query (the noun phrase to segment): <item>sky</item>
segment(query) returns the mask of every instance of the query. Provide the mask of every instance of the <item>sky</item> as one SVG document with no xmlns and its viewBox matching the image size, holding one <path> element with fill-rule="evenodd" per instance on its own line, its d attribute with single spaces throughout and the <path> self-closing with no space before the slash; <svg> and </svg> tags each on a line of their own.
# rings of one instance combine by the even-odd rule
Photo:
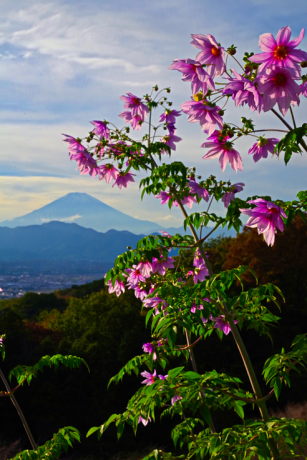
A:
<svg viewBox="0 0 307 460">
<path fill-rule="evenodd" d="M 93 128 L 89 121 L 106 119 L 121 127 L 123 121 L 117 116 L 124 108 L 119 97 L 127 91 L 141 96 L 151 91 L 152 85 L 171 86 L 170 99 L 177 110 L 190 96 L 190 84 L 181 81 L 181 73 L 167 69 L 175 58 L 195 58 L 198 51 L 190 43 L 191 33 L 212 34 L 226 48 L 232 44 L 236 44 L 238 59 L 247 51 L 259 52 L 258 39 L 260 34 L 270 32 L 275 35 L 282 26 L 289 25 L 295 38 L 307 23 L 307 0 L 278 1 L 256 0 L 220 0 L 215 2 L 206 0 L 130 0 L 54 1 L 16 0 L 12 2 L 0 1 L 0 221 L 26 214 L 70 192 L 86 192 L 111 206 L 136 218 L 154 221 L 166 227 L 180 226 L 182 221 L 178 209 L 170 210 L 153 197 L 147 197 L 140 201 L 139 182 L 141 176 L 125 191 L 97 179 L 79 175 L 75 162 L 69 161 L 66 144 L 62 140 L 61 132 L 82 138 Z M 246 183 L 242 197 L 257 195 L 270 195 L 274 199 L 294 199 L 297 192 L 306 188 L 306 171 L 304 158 L 297 154 L 286 167 L 281 159 L 271 158 L 255 163 L 247 153 L 253 142 L 249 139 L 241 139 L 236 146 L 243 158 L 243 171 L 236 174 L 228 165 L 223 174 L 216 160 L 203 160 L 204 150 L 200 146 L 207 139 L 198 124 L 188 124 L 183 113 L 177 124 L 177 133 L 182 139 L 172 157 L 198 169 L 196 173 L 205 178 L 214 173 L 219 179 Z M 270 113 L 256 115 L 244 108 L 236 109 L 230 100 L 224 117 L 225 121 L 239 122 L 242 116 L 253 117 L 258 129 L 269 127 L 283 129 L 281 123 Z M 298 126 L 307 120 L 307 101 L 303 101 L 300 107 L 294 108 Z M 222 204 L 213 204 L 213 212 L 224 212 Z M 307 51 L 307 37 L 299 47 Z"/>
</svg>

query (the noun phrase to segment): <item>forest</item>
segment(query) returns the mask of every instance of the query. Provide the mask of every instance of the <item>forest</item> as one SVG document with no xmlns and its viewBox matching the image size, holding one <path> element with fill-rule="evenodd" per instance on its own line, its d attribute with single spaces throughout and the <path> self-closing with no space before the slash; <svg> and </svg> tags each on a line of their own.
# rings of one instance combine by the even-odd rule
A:
<svg viewBox="0 0 307 460">
<path fill-rule="evenodd" d="M 85 437 L 90 427 L 101 425 L 111 414 L 124 411 L 128 400 L 139 387 L 140 378 L 135 375 L 125 376 L 121 383 L 108 385 L 109 381 L 133 356 L 143 354 L 142 345 L 150 340 L 150 329 L 145 327 L 145 312 L 140 301 L 134 297 L 133 291 L 127 291 L 119 297 L 114 294 L 109 294 L 102 279 L 93 283 L 47 294 L 28 293 L 19 299 L 3 300 L 0 304 L 0 333 L 5 335 L 6 357 L 1 367 L 6 376 L 16 365 L 34 365 L 42 356 L 58 354 L 81 356 L 90 367 L 90 373 L 85 365 L 76 370 L 63 368 L 47 369 L 37 375 L 30 385 L 24 384 L 15 394 L 37 442 L 42 444 L 60 428 L 66 426 L 75 426 L 82 434 L 81 442 L 61 458 L 73 459 L 126 458 L 149 452 L 158 447 L 166 451 L 173 449 L 169 432 L 175 420 L 157 417 L 156 422 L 138 426 L 141 436 L 135 437 L 132 430 L 127 429 L 118 442 L 114 428 L 109 428 L 99 442 L 96 436 Z M 211 238 L 204 246 L 216 274 L 242 264 L 250 267 L 256 272 L 260 283 L 273 283 L 279 287 L 285 296 L 285 302 L 280 298 L 281 311 L 274 305 L 269 305 L 270 310 L 280 318 L 279 327 L 272 327 L 270 337 L 266 335 L 260 336 L 246 326 L 241 332 L 257 372 L 260 376 L 266 358 L 281 351 L 283 345 L 287 351 L 295 335 L 306 333 L 307 315 L 307 248 L 306 243 L 307 227 L 300 217 L 296 217 L 291 225 L 282 233 L 278 233 L 273 247 L 268 247 L 256 230 L 247 228 L 235 238 L 225 237 Z M 214 369 L 240 378 L 248 390 L 249 383 L 236 346 L 231 336 L 223 336 L 223 349 L 217 334 L 207 343 L 200 341 L 194 349 L 200 373 Z M 9 398 L 0 398 L 1 417 L 0 422 L 0 459 L 10 458 L 30 446 L 17 413 Z M 269 412 L 283 411 L 290 403 L 303 408 L 306 400 L 307 372 L 291 375 L 291 389 L 285 388 L 278 402 L 272 397 L 268 402 Z M 213 414 L 216 427 L 220 430 L 240 421 L 238 414 L 220 411 Z M 185 253 L 181 260 L 187 268 L 192 267 L 193 254 Z M 256 281 L 249 273 L 244 278 L 245 288 L 253 287 Z M 184 366 L 189 370 L 191 365 L 181 357 L 171 364 L 175 366 Z M 250 409 L 249 417 L 258 419 L 258 414 Z M 241 290 L 239 283 L 234 289 Z M 13 377 L 11 385 L 17 384 Z"/>
</svg>

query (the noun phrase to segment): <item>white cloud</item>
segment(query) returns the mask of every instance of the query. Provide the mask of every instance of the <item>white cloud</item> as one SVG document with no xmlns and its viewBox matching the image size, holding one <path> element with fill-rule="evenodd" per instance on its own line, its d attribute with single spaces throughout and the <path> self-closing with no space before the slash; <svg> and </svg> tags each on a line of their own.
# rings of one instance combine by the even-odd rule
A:
<svg viewBox="0 0 307 460">
<path fill-rule="evenodd" d="M 57 218 L 51 219 L 41 218 L 41 222 L 44 223 L 48 223 L 52 221 L 57 221 L 69 223 L 73 222 L 78 219 L 82 217 L 81 215 L 77 214 L 76 215 L 65 218 Z"/>
</svg>

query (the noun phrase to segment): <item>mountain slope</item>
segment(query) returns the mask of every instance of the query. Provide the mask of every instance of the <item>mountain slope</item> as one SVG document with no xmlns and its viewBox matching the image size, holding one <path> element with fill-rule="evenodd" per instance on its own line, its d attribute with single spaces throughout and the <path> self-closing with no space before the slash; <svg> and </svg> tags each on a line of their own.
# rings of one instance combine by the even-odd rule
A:
<svg viewBox="0 0 307 460">
<path fill-rule="evenodd" d="M 97 199 L 85 193 L 70 193 L 65 196 L 58 199 L 41 208 L 23 216 L 0 222 L 0 227 L 4 227 L 15 228 L 19 226 L 39 225 L 53 221 L 59 221 L 68 223 L 74 222 L 83 227 L 90 228 L 100 232 L 106 232 L 112 229 L 121 231 L 124 230 L 137 234 L 150 233 L 162 230 L 162 227 L 155 223 L 149 221 L 136 219 L 109 206 Z"/>
<path fill-rule="evenodd" d="M 76 224 L 68 224 L 61 222 L 51 222 L 46 224 L 22 227 L 18 227 L 13 229 L 5 227 L 0 229 L 0 260 L 13 262 L 30 260 L 74 261 L 113 262 L 118 255 L 126 251 L 128 246 L 135 247 L 137 242 L 141 236 L 133 234 L 127 231 L 122 231 L 110 230 L 105 233 L 100 233 L 94 230 L 84 228 Z"/>
</svg>

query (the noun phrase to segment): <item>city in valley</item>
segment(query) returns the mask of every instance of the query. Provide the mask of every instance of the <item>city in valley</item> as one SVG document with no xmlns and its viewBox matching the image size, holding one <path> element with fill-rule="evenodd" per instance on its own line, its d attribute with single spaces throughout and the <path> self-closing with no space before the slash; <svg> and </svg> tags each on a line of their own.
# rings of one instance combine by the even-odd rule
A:
<svg viewBox="0 0 307 460">
<path fill-rule="evenodd" d="M 53 292 L 59 289 L 64 289 L 69 288 L 74 285 L 80 285 L 89 283 L 95 280 L 99 280 L 103 278 L 106 272 L 106 268 L 102 265 L 98 264 L 83 264 L 62 262 L 52 263 L 34 262 L 30 264 L 3 264 L 0 271 L 0 286 L 2 290 L 0 293 L 0 299 L 7 299 L 21 297 L 27 292 L 44 293 L 48 293 Z"/>
</svg>

